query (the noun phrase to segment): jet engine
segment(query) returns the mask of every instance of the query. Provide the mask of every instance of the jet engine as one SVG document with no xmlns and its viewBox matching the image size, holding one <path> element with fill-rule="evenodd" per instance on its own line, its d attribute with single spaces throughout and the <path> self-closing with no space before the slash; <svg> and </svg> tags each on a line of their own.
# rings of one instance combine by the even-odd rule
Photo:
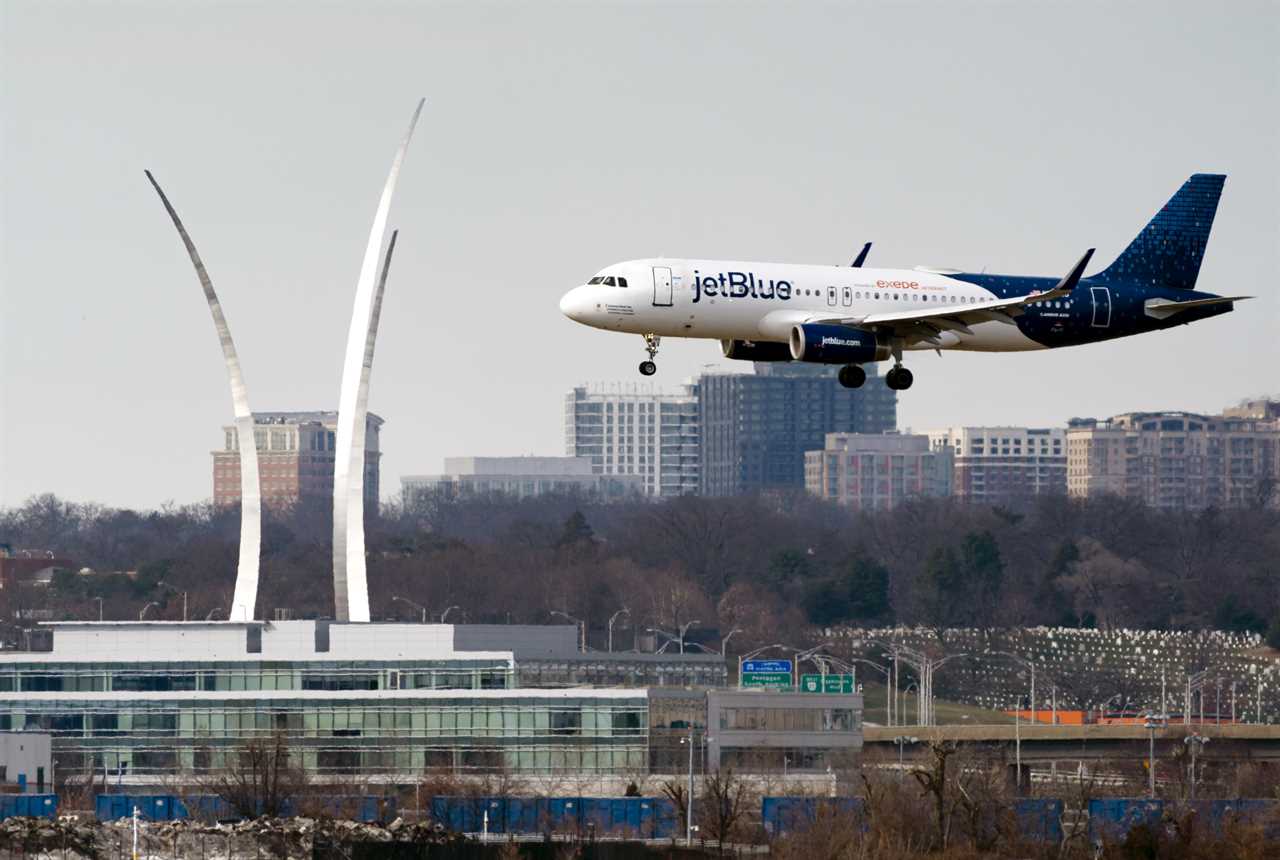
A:
<svg viewBox="0 0 1280 860">
<path fill-rule="evenodd" d="M 790 361 L 792 357 L 788 345 L 784 343 L 757 341 L 729 340 L 721 340 L 722 351 L 726 358 L 737 360 L 762 361 Z"/>
<path fill-rule="evenodd" d="M 891 354 L 887 336 L 848 326 L 810 323 L 793 326 L 790 337 L 789 350 L 793 360 L 818 363 L 843 364 L 858 364 L 887 360 Z"/>
</svg>

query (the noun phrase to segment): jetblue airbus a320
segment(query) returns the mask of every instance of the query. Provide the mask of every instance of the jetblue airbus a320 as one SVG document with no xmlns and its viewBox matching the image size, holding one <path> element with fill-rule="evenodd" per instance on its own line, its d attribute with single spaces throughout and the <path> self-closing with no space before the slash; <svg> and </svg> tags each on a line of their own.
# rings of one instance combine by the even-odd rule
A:
<svg viewBox="0 0 1280 860">
<path fill-rule="evenodd" d="M 1109 268 L 1090 276 L 1084 275 L 1094 249 L 1088 250 L 1062 278 L 979 274 L 925 267 L 908 270 L 876 269 L 863 266 L 869 244 L 849 267 L 684 259 L 643 259 L 611 265 L 563 296 L 559 307 L 568 318 L 596 328 L 642 335 L 649 357 L 638 368 L 646 377 L 656 372 L 655 358 L 662 336 L 720 339 L 726 358 L 758 361 L 799 361 L 841 365 L 839 381 L 854 389 L 867 379 L 862 364 L 893 359 L 894 365 L 884 377 L 889 388 L 903 391 L 912 385 L 912 374 L 901 362 L 905 350 L 952 349 L 995 352 L 1032 350 L 1076 345 L 1164 329 L 1228 312 L 1243 296 L 1221 296 L 1194 290 L 1225 175 L 1193 174 Z"/>
</svg>

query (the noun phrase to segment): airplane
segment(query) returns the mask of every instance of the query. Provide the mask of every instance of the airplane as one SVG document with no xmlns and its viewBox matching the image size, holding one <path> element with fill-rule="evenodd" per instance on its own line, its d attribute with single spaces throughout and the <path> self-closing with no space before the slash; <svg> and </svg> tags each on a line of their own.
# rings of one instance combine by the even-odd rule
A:
<svg viewBox="0 0 1280 860">
<path fill-rule="evenodd" d="M 669 258 L 636 259 L 608 266 L 564 295 L 558 307 L 569 319 L 594 328 L 642 335 L 649 358 L 638 366 L 642 376 L 656 373 L 655 359 L 662 337 L 719 339 L 725 358 L 754 361 L 794 361 L 841 365 L 837 378 L 844 387 L 857 388 L 866 381 L 865 364 L 893 359 L 893 367 L 883 376 L 889 389 L 907 390 L 914 376 L 902 363 L 905 350 L 1012 352 L 1071 346 L 1166 329 L 1225 313 L 1250 296 L 1221 296 L 1194 289 L 1225 179 L 1221 174 L 1193 174 L 1109 267 L 1090 276 L 1083 275 L 1095 249 L 1089 249 L 1063 277 L 1009 276 L 927 267 L 904 270 L 866 267 L 869 242 L 849 267 Z"/>
</svg>

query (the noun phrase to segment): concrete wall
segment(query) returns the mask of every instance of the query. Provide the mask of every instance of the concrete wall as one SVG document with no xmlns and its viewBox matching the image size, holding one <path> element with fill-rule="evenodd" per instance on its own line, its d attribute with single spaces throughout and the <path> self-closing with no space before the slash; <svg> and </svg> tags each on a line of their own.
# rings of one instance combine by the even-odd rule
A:
<svg viewBox="0 0 1280 860">
<path fill-rule="evenodd" d="M 0 732 L 0 785 L 17 786 L 20 782 L 24 775 L 28 792 L 41 792 L 51 790 L 53 778 L 51 747 L 51 736 L 46 733 Z M 39 783 L 42 770 L 43 776 L 43 787 Z"/>
</svg>

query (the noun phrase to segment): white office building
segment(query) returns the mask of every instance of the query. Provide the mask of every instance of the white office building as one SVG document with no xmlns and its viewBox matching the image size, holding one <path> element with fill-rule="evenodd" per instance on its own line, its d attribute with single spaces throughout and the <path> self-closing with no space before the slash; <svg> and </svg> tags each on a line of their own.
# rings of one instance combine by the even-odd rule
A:
<svg viewBox="0 0 1280 860">
<path fill-rule="evenodd" d="M 595 474 L 640 476 L 648 496 L 677 496 L 698 493 L 700 474 L 698 385 L 687 381 L 677 393 L 665 393 L 649 384 L 641 383 L 578 386 L 565 395 L 565 438 L 567 455 L 589 458 Z"/>
<path fill-rule="evenodd" d="M 603 500 L 616 500 L 635 496 L 643 493 L 643 483 L 639 477 L 630 475 L 608 475 L 595 473 L 591 459 L 584 457 L 546 457 L 522 456 L 518 457 L 445 457 L 443 474 L 407 476 L 402 477 L 402 497 L 407 506 L 426 495 L 453 498 L 497 494 L 519 498 L 525 498 L 557 493 L 579 493 Z"/>
</svg>

